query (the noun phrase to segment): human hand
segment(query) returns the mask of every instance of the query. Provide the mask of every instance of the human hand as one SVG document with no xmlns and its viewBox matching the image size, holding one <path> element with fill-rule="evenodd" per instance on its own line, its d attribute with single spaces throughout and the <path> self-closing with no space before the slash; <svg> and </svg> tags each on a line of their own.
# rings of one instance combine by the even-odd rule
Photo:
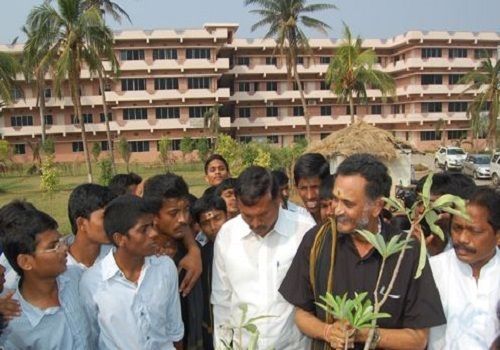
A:
<svg viewBox="0 0 500 350">
<path fill-rule="evenodd" d="M 13 319 L 13 318 L 21 316 L 21 307 L 19 301 L 15 299 L 12 299 L 12 297 L 15 293 L 15 290 L 9 290 L 4 295 L 0 296 L 0 313 L 3 317 L 3 320 L 7 322 Z"/>
<path fill-rule="evenodd" d="M 337 321 L 332 324 L 326 325 L 324 339 L 329 344 L 331 348 L 341 350 L 345 349 L 346 343 L 348 349 L 354 348 L 355 329 L 346 321 Z"/>
<path fill-rule="evenodd" d="M 190 292 L 200 277 L 202 272 L 202 262 L 200 249 L 196 246 L 193 246 L 179 263 L 178 268 L 179 268 L 179 272 L 184 269 L 186 273 L 180 285 L 179 289 L 183 297 L 187 296 Z"/>
</svg>

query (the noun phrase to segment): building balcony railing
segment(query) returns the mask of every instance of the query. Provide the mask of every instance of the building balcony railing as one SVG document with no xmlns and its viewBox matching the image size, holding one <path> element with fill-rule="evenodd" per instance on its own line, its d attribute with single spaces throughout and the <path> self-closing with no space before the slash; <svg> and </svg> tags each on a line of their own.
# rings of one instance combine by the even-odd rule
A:
<svg viewBox="0 0 500 350">
<path fill-rule="evenodd" d="M 115 91 L 106 92 L 106 97 L 108 102 L 118 104 L 121 102 L 127 102 L 146 101 L 150 103 L 159 100 L 180 100 L 184 102 L 189 99 L 215 99 L 215 101 L 219 101 L 221 99 L 229 99 L 230 95 L 230 88 L 220 88 L 212 92 L 210 89 L 191 89 L 181 93 L 178 89 L 168 90 L 156 90 L 151 93 L 145 90 L 137 91 L 113 92 Z"/>
<path fill-rule="evenodd" d="M 154 70 L 172 70 L 182 72 L 185 70 L 198 70 L 202 69 L 206 70 L 208 69 L 213 70 L 216 72 L 220 70 L 229 70 L 229 58 L 219 58 L 213 61 L 208 59 L 188 59 L 180 61 L 181 60 L 154 60 L 152 64 L 148 64 L 145 60 L 125 61 L 122 61 L 120 65 L 120 69 L 123 73 L 131 71 L 147 71 L 148 73 Z"/>
</svg>

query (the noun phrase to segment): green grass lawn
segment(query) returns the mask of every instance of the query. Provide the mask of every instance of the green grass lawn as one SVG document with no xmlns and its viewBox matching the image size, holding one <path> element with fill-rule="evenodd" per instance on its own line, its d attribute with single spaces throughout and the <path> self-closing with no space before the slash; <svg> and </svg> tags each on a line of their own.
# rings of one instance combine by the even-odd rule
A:
<svg viewBox="0 0 500 350">
<path fill-rule="evenodd" d="M 60 232 L 64 234 L 70 233 L 70 227 L 67 215 L 67 203 L 70 192 L 78 185 L 86 182 L 86 177 L 83 164 L 70 173 L 73 175 L 60 175 L 60 181 L 59 190 L 50 197 L 40 191 L 40 177 L 36 175 L 19 175 L 22 173 L 4 175 L 0 176 L 0 207 L 14 199 L 24 199 L 32 203 L 39 209 L 46 212 L 55 218 L 60 226 Z M 190 164 L 177 164 L 172 166 L 171 170 L 185 179 L 189 186 L 191 193 L 199 197 L 208 185 L 204 182 L 203 163 L 192 163 Z M 163 167 L 156 165 L 150 165 L 132 164 L 130 170 L 137 173 L 145 179 L 165 171 Z M 97 169 L 94 165 L 94 181 L 97 181 L 99 175 Z M 118 172 L 125 172 L 125 166 L 119 165 Z M 62 173 L 66 174 L 71 171 L 63 170 Z"/>
</svg>

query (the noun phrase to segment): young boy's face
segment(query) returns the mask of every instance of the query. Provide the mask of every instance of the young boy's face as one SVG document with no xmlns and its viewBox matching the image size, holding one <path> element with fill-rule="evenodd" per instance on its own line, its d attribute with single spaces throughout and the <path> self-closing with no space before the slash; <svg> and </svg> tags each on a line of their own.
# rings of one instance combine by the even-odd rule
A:
<svg viewBox="0 0 500 350">
<path fill-rule="evenodd" d="M 333 217 L 334 212 L 332 204 L 332 199 L 321 199 L 320 202 L 320 213 L 321 221 L 324 222 L 330 217 Z"/>
<path fill-rule="evenodd" d="M 235 216 L 234 214 L 240 213 L 239 212 L 239 210 L 233 187 L 232 187 L 221 192 L 221 198 L 224 199 L 227 208 L 227 212 L 233 216 Z"/>
<path fill-rule="evenodd" d="M 127 251 L 132 255 L 138 257 L 146 257 L 155 254 L 157 250 L 157 245 L 155 240 L 158 234 L 157 230 L 154 226 L 154 214 L 145 214 L 140 217 L 135 225 L 129 230 L 127 235 L 119 235 L 118 247 Z"/>
<path fill-rule="evenodd" d="M 83 228 L 87 233 L 89 239 L 97 243 L 102 244 L 106 244 L 110 242 L 105 232 L 104 227 L 104 208 L 100 209 L 96 210 L 91 213 L 88 219 L 84 218 L 82 222 Z"/>
<path fill-rule="evenodd" d="M 203 233 L 205 233 L 208 238 L 212 241 L 214 241 L 218 232 L 227 219 L 227 214 L 222 210 L 214 209 L 201 213 L 199 221 L 200 227 Z"/>
<path fill-rule="evenodd" d="M 68 247 L 64 240 L 61 240 L 61 236 L 57 230 L 49 230 L 36 235 L 36 242 L 37 240 L 35 251 L 31 253 L 29 258 L 23 261 L 20 265 L 25 271 L 25 273 L 29 271 L 41 278 L 55 278 L 66 270 L 66 259 Z M 19 259 L 24 253 L 17 257 Z"/>
<path fill-rule="evenodd" d="M 155 221 L 154 219 L 155 226 L 159 234 L 167 236 L 173 239 L 182 239 L 184 235 L 187 231 L 187 227 L 190 221 L 189 204 L 187 199 L 181 198 L 170 198 L 163 201 L 163 204 L 159 212 L 155 216 Z"/>
<path fill-rule="evenodd" d="M 298 193 L 301 198 L 303 203 L 305 207 L 313 216 L 319 212 L 319 189 L 321 182 L 320 176 L 315 176 L 317 177 L 303 178 L 299 179 L 297 186 Z"/>
</svg>

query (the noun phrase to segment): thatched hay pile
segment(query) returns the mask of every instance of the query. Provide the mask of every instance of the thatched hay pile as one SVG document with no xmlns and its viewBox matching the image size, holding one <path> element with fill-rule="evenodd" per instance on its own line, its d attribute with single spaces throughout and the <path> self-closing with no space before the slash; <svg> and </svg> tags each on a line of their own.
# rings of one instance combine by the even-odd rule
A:
<svg viewBox="0 0 500 350">
<path fill-rule="evenodd" d="M 398 151 L 401 149 L 407 149 L 415 151 L 413 147 L 408 143 L 398 139 L 389 132 L 379 128 L 372 126 L 361 121 L 359 121 L 347 127 L 333 133 L 321 141 L 313 142 L 305 152 L 315 152 L 320 153 L 329 158 L 340 156 L 346 157 L 358 153 L 368 153 L 373 155 L 378 158 L 389 161 L 398 157 Z"/>
</svg>

